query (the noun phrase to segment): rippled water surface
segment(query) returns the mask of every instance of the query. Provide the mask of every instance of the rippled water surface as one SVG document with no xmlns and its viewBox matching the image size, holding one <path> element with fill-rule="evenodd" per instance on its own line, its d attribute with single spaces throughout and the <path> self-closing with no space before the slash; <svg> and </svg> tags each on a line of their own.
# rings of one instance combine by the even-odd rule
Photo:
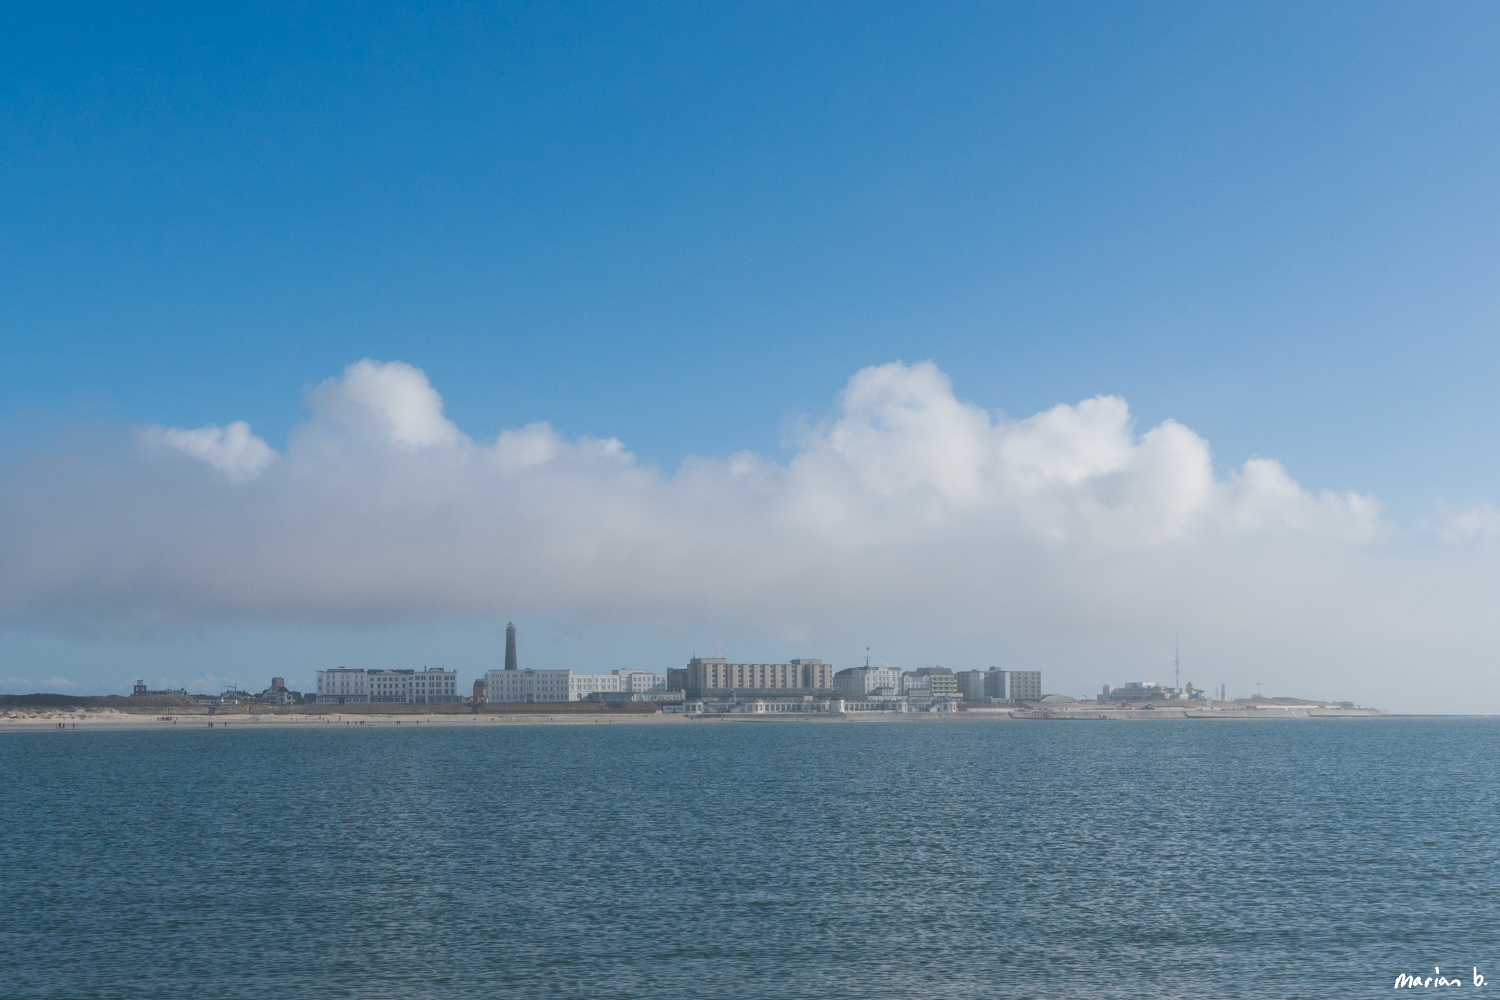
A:
<svg viewBox="0 0 1500 1000">
<path fill-rule="evenodd" d="M 1398 972 L 1463 972 L 1466 997 L 1474 965 L 1500 989 L 1500 721 L 1370 719 L 1334 721 L 1101 723 L 896 722 L 863 724 L 737 723 L 429 729 L 419 727 L 0 734 L 5 789 L 0 820 L 0 996 L 28 998 L 121 997 L 1352 997 L 1388 995 Z"/>
</svg>

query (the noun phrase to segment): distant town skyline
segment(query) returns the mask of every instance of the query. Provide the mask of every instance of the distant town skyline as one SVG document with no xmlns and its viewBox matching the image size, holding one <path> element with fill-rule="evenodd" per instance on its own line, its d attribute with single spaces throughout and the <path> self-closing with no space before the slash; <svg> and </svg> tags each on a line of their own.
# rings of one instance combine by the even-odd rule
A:
<svg viewBox="0 0 1500 1000">
<path fill-rule="evenodd" d="M 1196 683 L 1437 711 L 1500 711 L 1500 622 L 1500 412 L 1488 403 L 1500 357 L 1495 308 L 1500 12 L 1491 7 L 831 6 L 484 10 L 122 11 L 81 19 L 42 7 L 15 14 L 0 38 L 0 111 L 11 154 L 0 167 L 0 338 L 0 691 L 125 692 L 139 676 L 156 690 L 275 674 L 305 687 L 330 663 L 490 669 L 511 618 L 525 624 L 525 665 L 660 670 L 687 649 L 784 663 L 812 649 L 842 670 L 872 646 L 891 664 L 1041 670 L 1063 691 L 1086 697 L 1126 677 L 1167 677 L 1175 634 Z"/>
</svg>

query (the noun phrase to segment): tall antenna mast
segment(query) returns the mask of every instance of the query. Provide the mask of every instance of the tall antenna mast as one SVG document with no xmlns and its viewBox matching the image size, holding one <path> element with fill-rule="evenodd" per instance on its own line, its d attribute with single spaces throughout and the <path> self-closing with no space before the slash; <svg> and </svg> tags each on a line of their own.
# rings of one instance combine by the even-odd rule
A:
<svg viewBox="0 0 1500 1000">
<path fill-rule="evenodd" d="M 1174 635 L 1174 688 L 1180 688 L 1180 638 Z"/>
<path fill-rule="evenodd" d="M 866 654 L 866 660 L 865 667 L 868 669 L 870 665 L 870 657 L 869 653 L 870 647 L 867 647 Z"/>
</svg>

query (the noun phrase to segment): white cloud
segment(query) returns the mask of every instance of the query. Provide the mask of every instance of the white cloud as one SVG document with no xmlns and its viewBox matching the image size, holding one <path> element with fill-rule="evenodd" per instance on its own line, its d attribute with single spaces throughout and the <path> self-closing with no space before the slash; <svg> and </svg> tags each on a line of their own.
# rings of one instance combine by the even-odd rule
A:
<svg viewBox="0 0 1500 1000">
<path fill-rule="evenodd" d="M 222 473 L 233 483 L 244 483 L 256 479 L 277 455 L 264 441 L 252 433 L 249 424 L 243 421 L 235 421 L 222 428 L 212 425 L 190 430 L 154 427 L 142 431 L 142 440 L 149 445 L 159 445 L 176 450 L 207 463 Z"/>
<path fill-rule="evenodd" d="M 884 601 L 933 603 L 994 558 L 1025 574 L 1068 561 L 1250 535 L 1296 534 L 1358 542 L 1374 532 L 1377 506 L 1365 497 L 1308 494 L 1274 462 L 1254 460 L 1227 481 L 1215 478 L 1207 442 L 1172 420 L 1137 436 L 1124 400 L 1103 396 L 1018 421 L 993 420 L 983 409 L 957 399 L 946 376 L 930 363 L 871 367 L 851 378 L 835 420 L 807 434 L 785 467 L 750 454 L 690 461 L 672 478 L 641 466 L 617 440 L 566 440 L 544 423 L 504 432 L 492 443 L 474 442 L 443 417 L 441 400 L 419 369 L 365 360 L 311 392 L 312 419 L 295 431 L 281 460 L 244 425 L 150 432 L 164 444 L 202 460 L 240 485 L 228 494 L 173 480 L 170 469 L 148 462 L 129 471 L 107 506 L 79 512 L 71 525 L 49 517 L 9 542 L 19 557 L 0 573 L 2 608 L 13 615 L 45 609 L 94 615 L 360 617 L 496 614 L 519 601 L 582 612 L 856 607 L 872 597 L 844 579 L 851 573 L 889 572 Z M 1016 550 L 1039 546 L 1054 556 L 1028 554 L 1023 565 Z M 910 594 L 902 580 L 926 581 Z"/>
<path fill-rule="evenodd" d="M 453 446 L 462 439 L 461 432 L 444 416 L 441 397 L 431 386 L 422 372 L 402 362 L 380 363 L 366 359 L 348 367 L 341 378 L 325 380 L 312 394 L 311 401 L 321 417 L 399 447 L 411 449 L 438 446 Z"/>
<path fill-rule="evenodd" d="M 616 439 L 569 439 L 538 423 L 476 442 L 445 418 L 441 397 L 415 367 L 363 360 L 309 394 L 312 413 L 278 457 L 244 425 L 148 431 L 146 438 L 200 460 L 236 484 L 227 490 L 191 467 L 153 454 L 84 474 L 68 463 L 26 470 L 0 484 L 0 622 L 185 623 L 213 621 L 358 622 L 504 617 L 527 612 L 590 621 L 758 623 L 786 635 L 817 635 L 858 622 L 950 630 L 981 642 L 1082 647 L 1106 664 L 1115 648 L 1188 624 L 1213 637 L 1224 658 L 1343 662 L 1345 671 L 1407 669 L 1436 636 L 1468 664 L 1495 635 L 1483 603 L 1495 580 L 1487 569 L 1441 563 L 1441 552 L 1395 555 L 1382 543 L 1393 531 L 1373 497 L 1304 490 L 1275 460 L 1255 459 L 1220 477 L 1205 439 L 1174 420 L 1138 432 L 1124 399 L 1105 395 L 1011 421 L 955 397 L 949 379 L 931 363 L 873 366 L 852 377 L 831 420 L 805 432 L 785 465 L 748 452 L 690 460 L 670 476 L 643 465 Z M 1452 518 L 1454 536 L 1500 532 L 1492 510 Z"/>
<path fill-rule="evenodd" d="M 1436 532 L 1443 541 L 1454 545 L 1473 544 L 1490 545 L 1500 540 L 1500 510 L 1488 502 L 1455 509 L 1439 504 L 1439 520 L 1436 526 Z"/>
<path fill-rule="evenodd" d="M 1205 534 L 1238 534 L 1274 528 L 1330 531 L 1358 540 L 1374 532 L 1379 505 L 1364 496 L 1309 495 L 1273 460 L 1253 460 L 1227 483 L 1215 479 L 1208 443 L 1179 423 L 1169 420 L 1137 437 L 1125 400 L 1101 396 L 1073 405 L 1061 405 L 1020 422 L 994 422 L 984 410 L 955 399 L 948 379 L 930 363 L 915 365 L 890 364 L 860 371 L 843 397 L 843 414 L 830 426 L 807 439 L 791 465 L 790 491 L 807 495 L 811 519 L 828 521 L 811 508 L 838 510 L 842 520 L 851 502 L 875 507 L 895 524 L 881 524 L 873 537 L 882 538 L 915 513 L 931 525 L 970 513 L 975 534 L 1019 534 L 1090 550 L 1136 549 Z"/>
<path fill-rule="evenodd" d="M 77 687 L 76 683 L 64 677 L 58 676 L 47 677 L 44 683 L 52 687 L 72 688 Z"/>
</svg>

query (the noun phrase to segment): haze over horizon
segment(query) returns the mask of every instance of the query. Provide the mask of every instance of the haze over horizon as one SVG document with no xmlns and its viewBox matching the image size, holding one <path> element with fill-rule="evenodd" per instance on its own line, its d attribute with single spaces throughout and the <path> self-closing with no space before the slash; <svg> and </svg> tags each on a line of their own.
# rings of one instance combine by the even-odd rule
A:
<svg viewBox="0 0 1500 1000">
<path fill-rule="evenodd" d="M 1184 682 L 1420 711 L 1499 711 L 1500 415 L 1491 403 L 1499 353 L 1500 12 L 1488 7 L 943 7 L 924 11 L 831 4 L 803 8 L 563 7 L 156 10 L 73 18 L 40 8 L 0 14 L 0 119 L 11 153 L 0 165 L 0 692 L 124 693 L 138 675 L 154 686 L 263 685 L 274 673 L 305 689 L 322 666 L 453 666 L 463 682 L 498 664 L 507 619 L 522 629 L 522 665 L 665 670 L 700 652 L 762 662 L 807 655 L 835 662 L 1042 669 L 1047 691 L 1089 697 L 1104 683 L 1170 678 L 1174 637 L 1181 636 Z"/>
</svg>

